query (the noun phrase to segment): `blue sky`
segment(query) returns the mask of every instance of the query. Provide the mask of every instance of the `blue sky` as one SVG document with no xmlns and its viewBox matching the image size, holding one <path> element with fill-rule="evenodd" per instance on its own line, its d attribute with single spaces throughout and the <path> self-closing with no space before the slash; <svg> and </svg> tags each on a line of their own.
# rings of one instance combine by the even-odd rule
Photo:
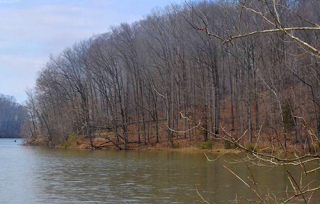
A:
<svg viewBox="0 0 320 204">
<path fill-rule="evenodd" d="M 71 46 L 76 42 L 87 39 L 93 35 L 107 32 L 111 26 L 116 26 L 123 22 L 131 23 L 141 19 L 157 7 L 162 8 L 171 3 L 183 3 L 183 0 L 0 0 L 0 94 L 13 95 L 20 103 L 27 99 L 25 92 L 27 88 L 34 88 L 36 77 L 38 72 L 47 62 L 50 54 L 57 55 L 65 48 Z"/>
</svg>

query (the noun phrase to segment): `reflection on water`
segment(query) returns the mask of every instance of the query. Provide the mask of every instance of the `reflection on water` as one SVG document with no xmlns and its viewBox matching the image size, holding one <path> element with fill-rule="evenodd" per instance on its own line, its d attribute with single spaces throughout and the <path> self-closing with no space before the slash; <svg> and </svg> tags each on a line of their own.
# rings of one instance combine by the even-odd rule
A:
<svg viewBox="0 0 320 204">
<path fill-rule="evenodd" d="M 0 139 L 0 203 L 202 203 L 201 199 L 195 190 L 198 189 L 202 196 L 211 203 L 235 203 L 235 197 L 255 198 L 252 192 L 222 166 L 225 165 L 250 182 L 247 178 L 250 174 L 242 163 L 233 164 L 225 161 L 232 161 L 238 158 L 233 155 L 226 155 L 214 162 L 208 162 L 202 153 L 191 153 L 146 151 L 142 152 L 130 151 L 86 151 L 51 149 L 21 146 L 9 139 Z M 267 192 L 267 186 L 278 197 L 285 197 L 286 185 L 289 185 L 287 175 L 282 168 L 273 169 L 252 167 L 252 171 L 260 185 L 263 192 Z M 314 203 L 320 200 L 318 195 L 314 195 Z M 239 203 L 247 203 L 241 199 Z M 217 155 L 210 155 L 212 159 Z M 295 174 L 299 179 L 301 175 Z"/>
</svg>

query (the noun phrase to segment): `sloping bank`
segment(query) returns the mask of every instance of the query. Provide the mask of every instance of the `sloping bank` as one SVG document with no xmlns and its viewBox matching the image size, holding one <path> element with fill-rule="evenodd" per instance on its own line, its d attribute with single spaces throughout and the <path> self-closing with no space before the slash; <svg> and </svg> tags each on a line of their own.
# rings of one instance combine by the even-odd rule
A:
<svg viewBox="0 0 320 204">
<path fill-rule="evenodd" d="M 203 142 L 199 142 L 189 141 L 186 139 L 182 139 L 173 142 L 169 142 L 151 143 L 146 144 L 133 142 L 129 143 L 126 150 L 166 150 L 192 152 L 204 152 L 229 153 L 239 153 L 240 151 L 231 147 L 230 146 L 216 143 L 213 141 Z M 70 138 L 65 142 L 59 145 L 51 145 L 49 141 L 41 137 L 31 140 L 25 140 L 25 145 L 45 147 L 60 148 L 68 149 L 91 150 L 118 150 L 120 149 L 108 140 L 104 138 L 94 138 L 92 143 L 93 147 L 91 147 L 89 139 L 84 138 L 80 136 L 76 137 Z M 120 143 L 119 146 L 123 146 Z"/>
</svg>

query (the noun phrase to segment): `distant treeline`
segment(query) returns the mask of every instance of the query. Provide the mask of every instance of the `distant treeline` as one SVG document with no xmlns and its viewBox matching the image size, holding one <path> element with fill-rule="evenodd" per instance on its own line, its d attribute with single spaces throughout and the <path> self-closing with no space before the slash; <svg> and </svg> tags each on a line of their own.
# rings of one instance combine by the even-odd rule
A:
<svg viewBox="0 0 320 204">
<path fill-rule="evenodd" d="M 6 96 L 2 94 L 0 94 L 0 138 L 10 138 L 21 137 L 20 132 L 22 126 L 26 117 L 26 112 L 24 107 L 18 103 L 16 101 L 14 97 L 12 96 Z"/>
<path fill-rule="evenodd" d="M 28 92 L 28 119 L 25 130 L 31 140 L 39 136 L 45 139 L 51 144 L 58 144 L 67 140 L 70 134 L 81 134 L 92 141 L 97 132 L 104 131 L 111 132 L 115 135 L 109 139 L 118 144 L 159 142 L 160 135 L 166 141 L 173 141 L 179 138 L 186 138 L 191 141 L 200 140 L 206 141 L 220 134 L 232 133 L 236 137 L 241 137 L 244 141 L 253 142 L 258 138 L 267 143 L 308 142 L 311 134 L 319 136 L 320 124 L 319 112 L 320 96 L 320 60 L 289 36 L 293 35 L 316 48 L 320 46 L 320 32 L 316 29 L 303 30 L 297 28 L 315 26 L 320 23 L 320 5 L 318 0 L 285 0 L 277 5 L 279 13 L 275 14 L 272 7 L 266 7 L 268 1 L 247 0 L 241 7 L 239 1 L 203 1 L 172 6 L 157 10 L 140 21 L 130 24 L 125 23 L 113 28 L 108 32 L 77 43 L 56 56 L 51 56 L 47 63 L 39 73 L 35 89 Z M 250 35 L 232 39 L 229 37 L 273 28 L 278 27 L 280 32 L 273 32 Z M 222 43 L 220 39 L 230 39 L 230 41 Z M 258 13 L 251 10 L 261 11 L 264 15 Z M 178 134 L 174 130 L 185 131 Z M 285 30 L 281 26 L 292 28 Z"/>
</svg>

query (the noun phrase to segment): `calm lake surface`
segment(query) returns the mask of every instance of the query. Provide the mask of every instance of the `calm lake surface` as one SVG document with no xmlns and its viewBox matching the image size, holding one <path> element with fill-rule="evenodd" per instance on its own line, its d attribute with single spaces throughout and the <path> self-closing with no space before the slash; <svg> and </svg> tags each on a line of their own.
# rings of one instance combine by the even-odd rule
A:
<svg viewBox="0 0 320 204">
<path fill-rule="evenodd" d="M 145 151 L 141 152 L 135 151 L 88 151 L 55 149 L 21 146 L 21 140 L 7 139 L 0 139 L 0 203 L 17 203 L 21 204 L 32 203 L 161 203 L 203 203 L 196 190 L 210 203 L 235 203 L 236 195 L 239 203 L 248 203 L 241 198 L 256 198 L 248 188 L 222 166 L 225 165 L 251 184 L 248 178 L 250 174 L 242 163 L 229 163 L 238 158 L 234 155 L 225 155 L 214 162 L 208 162 L 202 153 L 190 153 L 162 151 Z M 269 187 L 271 192 L 278 197 L 285 197 L 286 186 L 289 185 L 288 176 L 282 168 L 271 169 L 267 168 L 252 167 L 252 171 L 263 192 Z M 319 183 L 320 176 L 318 172 L 311 178 L 303 182 L 306 183 L 315 178 L 314 186 Z M 320 203 L 319 192 L 313 196 L 313 203 Z M 295 177 L 300 178 L 300 174 L 292 171 Z M 209 154 L 209 158 L 214 158 L 218 155 Z M 301 199 L 294 202 L 301 203 Z"/>
</svg>

